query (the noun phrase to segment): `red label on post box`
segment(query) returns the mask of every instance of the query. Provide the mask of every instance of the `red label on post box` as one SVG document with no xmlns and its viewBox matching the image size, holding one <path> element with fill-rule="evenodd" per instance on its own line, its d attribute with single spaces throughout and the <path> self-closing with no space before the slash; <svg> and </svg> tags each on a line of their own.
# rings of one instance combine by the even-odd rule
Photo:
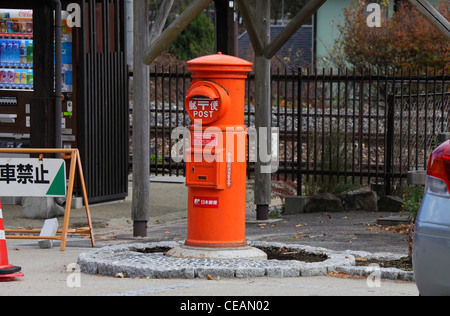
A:
<svg viewBox="0 0 450 316">
<path fill-rule="evenodd" d="M 194 133 L 193 136 L 193 146 L 204 146 L 208 145 L 213 146 L 217 146 L 218 134 L 204 133 Z"/>
<path fill-rule="evenodd" d="M 195 198 L 194 196 L 194 207 L 203 208 L 219 208 L 219 198 L 217 197 L 200 197 L 196 196 Z"/>
</svg>

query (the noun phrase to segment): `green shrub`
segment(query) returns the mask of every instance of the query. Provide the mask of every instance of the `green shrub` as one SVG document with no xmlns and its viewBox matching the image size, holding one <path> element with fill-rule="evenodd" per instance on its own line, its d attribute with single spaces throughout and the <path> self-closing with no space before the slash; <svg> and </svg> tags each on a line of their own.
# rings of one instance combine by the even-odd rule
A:
<svg viewBox="0 0 450 316">
<path fill-rule="evenodd" d="M 211 54 L 214 52 L 215 44 L 214 26 L 205 14 L 201 13 L 174 41 L 169 48 L 169 52 L 175 55 L 180 60 L 186 61 L 198 57 Z"/>
<path fill-rule="evenodd" d="M 419 211 L 424 193 L 424 187 L 422 186 L 416 186 L 418 187 L 414 187 L 409 193 L 403 195 L 404 202 L 403 209 L 402 213 L 406 213 L 411 216 L 411 217 L 414 223 L 415 222 Z"/>
</svg>

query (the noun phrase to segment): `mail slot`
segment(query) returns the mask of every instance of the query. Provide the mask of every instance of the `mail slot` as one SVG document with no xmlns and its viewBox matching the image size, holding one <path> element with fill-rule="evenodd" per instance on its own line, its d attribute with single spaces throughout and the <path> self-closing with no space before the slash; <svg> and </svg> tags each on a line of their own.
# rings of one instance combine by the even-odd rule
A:
<svg viewBox="0 0 450 316">
<path fill-rule="evenodd" d="M 252 64 L 244 60 L 235 57 L 223 55 L 219 54 L 201 57 L 188 62 L 188 70 L 192 73 L 193 82 L 186 95 L 185 104 L 186 110 L 192 121 L 190 128 L 190 148 L 186 150 L 186 185 L 188 189 L 188 236 L 185 242 L 185 246 L 192 247 L 227 248 L 244 247 L 248 245 L 245 236 L 247 132 L 244 124 L 245 92 L 245 80 L 252 69 Z"/>
<path fill-rule="evenodd" d="M 223 151 L 215 152 L 212 156 L 213 162 L 208 162 L 203 160 L 203 152 L 201 151 L 196 153 L 192 149 L 188 149 L 186 154 L 190 156 L 191 162 L 187 162 L 186 183 L 188 187 L 207 188 L 213 188 L 219 190 L 225 189 L 225 164 L 221 163 L 223 154 Z"/>
</svg>

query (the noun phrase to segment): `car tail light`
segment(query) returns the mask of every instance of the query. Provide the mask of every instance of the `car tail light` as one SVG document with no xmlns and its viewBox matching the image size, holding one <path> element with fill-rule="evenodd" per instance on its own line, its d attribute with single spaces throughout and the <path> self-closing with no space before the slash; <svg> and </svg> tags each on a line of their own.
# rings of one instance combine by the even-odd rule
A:
<svg viewBox="0 0 450 316">
<path fill-rule="evenodd" d="M 450 198 L 450 139 L 437 148 L 432 154 L 429 161 L 427 172 L 427 176 L 426 193 L 433 194 Z"/>
</svg>

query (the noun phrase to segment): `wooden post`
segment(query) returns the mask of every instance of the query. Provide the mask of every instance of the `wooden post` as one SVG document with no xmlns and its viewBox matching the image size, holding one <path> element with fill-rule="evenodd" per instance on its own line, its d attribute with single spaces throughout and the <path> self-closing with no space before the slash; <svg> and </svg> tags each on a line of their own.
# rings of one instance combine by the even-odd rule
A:
<svg viewBox="0 0 450 316">
<path fill-rule="evenodd" d="M 149 40 L 149 21 L 148 0 L 134 0 L 134 38 L 133 95 L 134 100 L 133 105 L 133 158 L 132 219 L 134 223 L 134 237 L 147 237 L 147 223 L 150 216 L 150 133 L 149 127 L 150 125 L 149 108 L 150 101 L 149 88 L 149 66 L 142 63 L 145 49 Z"/>
<path fill-rule="evenodd" d="M 266 155 L 271 155 L 272 150 L 271 133 L 271 89 L 270 60 L 263 55 L 256 55 L 255 58 L 255 100 L 256 104 L 255 125 L 258 136 L 258 159 L 256 164 L 255 177 L 255 203 L 257 206 L 257 220 L 269 220 L 269 207 L 271 200 L 271 175 L 270 171 L 271 165 L 271 159 L 267 162 L 261 161 L 261 154 Z M 270 0 L 260 0 L 256 2 L 256 23 L 260 27 L 256 30 L 264 48 L 270 43 Z M 267 136 L 265 139 L 261 137 L 261 130 L 266 130 Z M 261 142 L 265 142 L 264 146 Z"/>
<path fill-rule="evenodd" d="M 257 206 L 257 220 L 268 220 L 268 210 L 271 200 L 271 158 L 269 162 L 261 162 L 261 154 L 266 155 L 272 153 L 271 102 L 271 83 L 270 60 L 289 39 L 323 4 L 327 0 L 310 0 L 307 4 L 286 27 L 277 37 L 272 43 L 270 40 L 270 0 L 260 0 L 256 1 L 256 18 L 253 17 L 246 0 L 236 0 L 249 35 L 255 54 L 255 95 L 256 103 L 255 124 L 258 135 L 261 135 L 261 128 L 266 131 L 267 138 L 258 137 L 258 159 L 255 170 L 255 203 Z M 261 141 L 265 141 L 262 147 Z"/>
</svg>

